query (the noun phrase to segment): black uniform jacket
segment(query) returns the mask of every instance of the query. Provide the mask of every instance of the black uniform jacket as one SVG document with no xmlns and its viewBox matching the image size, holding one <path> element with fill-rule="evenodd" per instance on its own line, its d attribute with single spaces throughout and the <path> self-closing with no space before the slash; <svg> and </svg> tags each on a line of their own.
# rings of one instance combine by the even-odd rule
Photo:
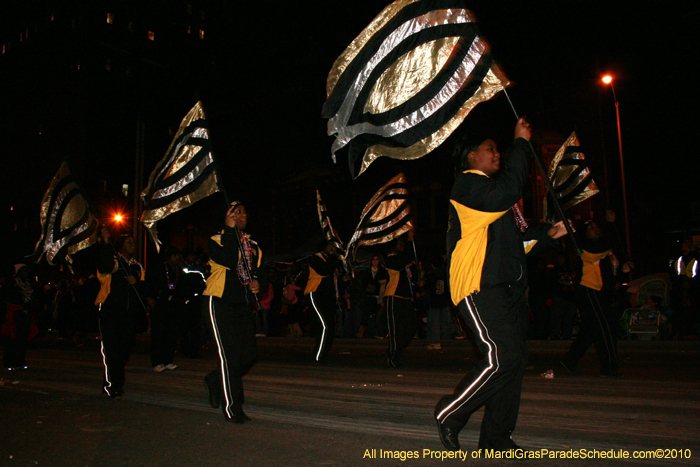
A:
<svg viewBox="0 0 700 467">
<path fill-rule="evenodd" d="M 147 292 L 144 281 L 144 270 L 140 263 L 128 264 L 124 258 L 119 258 L 113 247 L 105 244 L 99 254 L 97 265 L 97 277 L 102 285 L 95 304 L 105 304 L 101 309 L 101 314 L 108 313 L 123 313 L 127 311 L 134 312 L 143 309 L 142 301 Z M 127 275 L 134 277 L 137 282 L 133 287 L 126 279 Z"/>
<path fill-rule="evenodd" d="M 338 258 L 334 256 L 328 257 L 322 253 L 316 253 L 309 261 L 309 275 L 304 294 L 314 292 L 328 296 L 336 296 L 336 286 L 334 277 L 334 273 L 339 264 Z"/>
<path fill-rule="evenodd" d="M 397 254 L 391 254 L 386 257 L 385 263 L 388 274 L 388 281 L 385 290 L 384 296 L 393 296 L 410 299 L 413 299 L 413 283 L 415 279 L 413 276 L 413 271 L 409 268 L 413 259 L 407 247 L 404 251 Z M 409 278 L 409 270 L 411 274 Z"/>
<path fill-rule="evenodd" d="M 517 138 L 502 160 L 503 171 L 492 178 L 478 171 L 468 170 L 458 175 L 452 190 L 449 211 L 449 224 L 447 236 L 447 269 L 452 300 L 456 304 L 473 292 L 503 284 L 527 283 L 525 255 L 531 252 L 535 253 L 558 243 L 545 234 L 550 226 L 545 224 L 528 228 L 524 234 L 517 226 L 512 207 L 521 198 L 528 174 L 529 145 L 525 139 Z"/>
<path fill-rule="evenodd" d="M 219 297 L 232 304 L 255 304 L 255 299 L 248 286 L 243 284 L 236 270 L 239 263 L 242 259 L 240 252 L 239 245 L 234 228 L 226 227 L 222 233 L 211 237 L 208 243 L 208 254 L 210 258 L 211 273 L 207 281 L 207 287 L 203 295 Z M 261 292 L 266 290 L 268 285 L 266 270 L 260 267 L 262 263 L 262 253 L 255 242 L 250 239 L 253 257 L 250 265 L 253 277 L 258 280 Z"/>
</svg>

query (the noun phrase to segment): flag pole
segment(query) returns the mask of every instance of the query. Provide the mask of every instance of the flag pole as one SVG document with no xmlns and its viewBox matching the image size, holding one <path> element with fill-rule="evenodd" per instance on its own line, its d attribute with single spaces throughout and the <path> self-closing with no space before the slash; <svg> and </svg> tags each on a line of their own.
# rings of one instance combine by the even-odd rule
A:
<svg viewBox="0 0 700 467">
<path fill-rule="evenodd" d="M 252 270 L 247 257 L 244 252 L 243 245 L 237 225 L 234 229 L 238 245 L 239 253 L 243 263 L 246 273 L 252 282 L 254 277 L 252 273 Z M 224 196 L 227 212 L 230 207 L 230 204 L 226 189 L 222 177 L 218 177 L 217 182 Z M 257 293 L 253 293 L 258 309 L 261 309 L 261 307 Z M 212 158 L 214 153 L 214 146 L 210 139 Z M 199 96 L 195 94 L 196 99 L 200 101 Z M 204 106 L 202 102 L 202 110 L 204 110 Z"/>
<path fill-rule="evenodd" d="M 250 264 L 247 257 L 244 252 L 243 246 L 239 230 L 236 225 L 233 229 L 237 240 L 240 257 L 244 266 L 246 273 L 252 281 L 254 276 L 253 276 Z M 230 207 L 230 204 L 226 189 L 222 180 L 221 177 L 218 181 L 226 203 L 227 211 Z M 253 293 L 258 309 L 261 309 L 261 307 L 257 293 Z M 213 152 L 213 146 L 212 148 L 212 154 Z"/>
<path fill-rule="evenodd" d="M 540 159 L 531 142 L 528 139 L 528 144 L 542 176 L 546 187 L 551 196 L 555 210 L 560 220 L 562 220 L 565 227 L 573 244 L 574 250 L 578 257 L 583 253 L 582 252 L 576 241 L 572 228 L 564 215 L 563 209 L 562 208 L 555 193 L 554 188 Z M 517 120 L 520 119 L 507 91 L 504 87 L 503 91 Z"/>
<path fill-rule="evenodd" d="M 415 239 L 411 239 L 411 241 L 413 249 L 414 254 L 414 258 L 416 262 L 416 266 L 419 270 L 420 273 L 420 266 L 417 254 L 417 252 L 415 244 Z"/>
</svg>

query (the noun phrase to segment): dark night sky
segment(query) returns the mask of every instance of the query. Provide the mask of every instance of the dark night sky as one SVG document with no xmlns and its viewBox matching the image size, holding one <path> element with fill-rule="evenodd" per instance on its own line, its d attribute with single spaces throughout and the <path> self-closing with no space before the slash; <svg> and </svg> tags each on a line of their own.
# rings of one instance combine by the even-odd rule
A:
<svg viewBox="0 0 700 467">
<path fill-rule="evenodd" d="M 575 129 L 594 168 L 600 169 L 606 157 L 609 171 L 611 206 L 622 211 L 614 100 L 610 91 L 599 82 L 602 72 L 613 72 L 620 107 L 630 220 L 641 247 L 652 244 L 653 237 L 687 220 L 698 228 L 698 171 L 692 150 L 698 126 L 698 74 L 695 62 L 700 54 L 700 7 L 687 2 L 614 2 L 537 0 L 529 2 L 467 1 L 467 5 L 475 14 L 497 60 L 514 84 L 509 92 L 519 113 L 527 115 L 535 128 L 558 133 L 562 140 Z M 173 70 L 142 97 L 147 114 L 159 114 L 148 135 L 147 174 L 163 155 L 169 143 L 168 127 L 174 130 L 194 102 L 195 91 L 203 99 L 209 115 L 217 152 L 230 190 L 236 197 L 259 198 L 267 189 L 310 167 L 322 167 L 344 174 L 341 190 L 350 187 L 371 193 L 401 169 L 416 177 L 430 177 L 439 172 L 452 170 L 446 157 L 450 142 L 417 162 L 378 161 L 355 182 L 348 181 L 346 160 L 332 167 L 330 155 L 331 140 L 319 115 L 325 98 L 325 80 L 334 60 L 388 2 L 339 0 L 322 2 L 286 2 L 264 7 L 236 2 L 211 2 L 209 19 L 219 22 L 217 34 L 207 40 L 214 55 L 213 63 L 201 70 Z M 133 128 L 118 123 L 131 109 L 117 105 L 103 107 L 100 95 L 126 92 L 116 84 L 114 89 L 93 89 L 74 86 L 40 88 L 38 79 L 1 87 L 2 118 L 1 139 L 3 211 L 11 205 L 37 211 L 40 198 L 64 156 L 76 152 L 89 178 L 130 182 L 133 150 L 129 139 L 114 140 L 114 131 L 132 132 Z M 499 135 L 510 134 L 515 119 L 503 95 L 478 107 L 457 132 L 461 133 L 475 126 L 496 127 Z M 68 94 L 82 112 L 112 116 L 114 125 L 107 125 L 95 134 L 88 125 L 77 131 L 58 131 L 70 112 L 51 104 L 58 94 Z M 111 147 L 122 145 L 127 161 L 101 160 L 91 142 L 102 139 Z M 0 39 L 17 27 L 18 19 L 2 14 Z M 329 208 L 342 209 L 342 193 L 330 195 Z M 47 104 L 27 109 L 23 101 L 36 102 L 41 95 Z M 22 17 L 23 2 L 11 2 Z M 37 141 L 36 130 L 44 128 L 43 140 Z"/>
</svg>

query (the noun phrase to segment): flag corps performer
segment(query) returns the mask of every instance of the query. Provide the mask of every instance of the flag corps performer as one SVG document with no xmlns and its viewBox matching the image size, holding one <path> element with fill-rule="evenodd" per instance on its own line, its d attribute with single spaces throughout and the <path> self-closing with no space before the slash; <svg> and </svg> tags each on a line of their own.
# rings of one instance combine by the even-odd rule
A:
<svg viewBox="0 0 700 467">
<path fill-rule="evenodd" d="M 110 246 L 110 234 L 106 228 L 102 226 L 101 235 L 104 244 L 98 258 L 97 267 L 97 276 L 101 286 L 95 302 L 99 307 L 99 327 L 104 368 L 103 383 L 103 392 L 112 398 L 122 397 L 125 380 L 125 366 L 135 344 L 139 314 L 146 311 L 141 296 L 145 296 L 145 276 L 143 267 L 134 257 L 136 250 L 136 240 L 131 236 L 121 236 Z"/>
<path fill-rule="evenodd" d="M 333 241 L 324 241 L 324 249 L 312 256 L 309 262 L 309 276 L 304 293 L 309 298 L 309 302 L 317 317 L 315 324 L 315 337 L 316 341 L 313 355 L 315 364 L 330 364 L 328 357 L 333 344 L 336 330 L 336 313 L 339 293 L 338 288 L 338 275 L 337 271 L 340 266 L 339 254 Z"/>
<path fill-rule="evenodd" d="M 204 292 L 207 309 L 212 324 L 213 332 L 220 359 L 220 367 L 207 375 L 204 380 L 208 390 L 210 405 L 215 408 L 221 405 L 226 421 L 241 424 L 251 420 L 243 411 L 244 396 L 242 378 L 252 367 L 256 359 L 255 340 L 255 325 L 252 305 L 255 299 L 253 295 L 267 288 L 267 279 L 263 269 L 257 269 L 261 266 L 262 253 L 255 242 L 250 239 L 243 231 L 247 225 L 247 215 L 245 207 L 240 201 L 233 201 L 225 216 L 225 228 L 221 233 L 214 236 L 209 240 L 207 250 L 210 257 L 211 272 Z"/>
<path fill-rule="evenodd" d="M 447 237 L 447 268 L 452 299 L 473 333 L 482 357 L 456 387 L 453 394 L 441 398 L 434 411 L 441 440 L 446 449 L 459 450 L 458 434 L 473 413 L 481 406 L 485 407 L 478 447 L 482 449 L 508 450 L 519 448 L 510 437 L 516 426 L 519 408 L 522 379 L 527 360 L 526 337 L 527 313 L 526 290 L 527 284 L 526 255 L 557 244 L 556 240 L 567 233 L 563 222 L 528 227 L 522 215 L 518 204 L 528 177 L 530 125 L 521 117 L 515 127 L 515 140 L 502 161 L 494 140 L 461 141 L 455 149 L 455 156 L 459 158 L 463 172 L 457 176 L 452 190 L 449 209 L 450 216 Z"/>
</svg>

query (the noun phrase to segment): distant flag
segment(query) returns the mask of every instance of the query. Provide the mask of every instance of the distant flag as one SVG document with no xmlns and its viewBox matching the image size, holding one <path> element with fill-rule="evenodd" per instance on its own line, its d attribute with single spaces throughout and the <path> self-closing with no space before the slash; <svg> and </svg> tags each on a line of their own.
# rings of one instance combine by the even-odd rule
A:
<svg viewBox="0 0 700 467">
<path fill-rule="evenodd" d="M 98 222 L 90 210 L 84 194 L 71 173 L 67 162 L 63 162 L 44 195 L 41 205 L 40 218 L 42 233 L 32 256 L 34 261 L 38 263 L 45 253 L 48 264 L 52 265 L 64 258 L 71 264 L 71 255 L 96 243 Z"/>
<path fill-rule="evenodd" d="M 332 242 L 337 251 L 343 256 L 345 252 L 345 248 L 337 232 L 333 227 L 328 216 L 328 212 L 325 204 L 322 200 L 319 191 L 316 191 L 317 197 L 317 206 L 319 218 L 324 237 L 327 241 Z"/>
<path fill-rule="evenodd" d="M 331 150 L 335 161 L 335 152 L 347 146 L 351 174 L 355 177 L 362 173 L 373 161 L 382 156 L 405 160 L 417 159 L 432 151 L 445 141 L 477 104 L 490 98 L 510 84 L 493 60 L 489 45 L 479 36 L 475 16 L 458 0 L 398 0 L 385 8 L 348 47 L 333 65 L 327 80 L 327 99 L 321 115 L 328 120 L 328 135 L 337 135 Z"/>
<path fill-rule="evenodd" d="M 566 210 L 600 192 L 593 179 L 587 162 L 581 149 L 580 144 L 575 132 L 573 132 L 560 148 L 552 160 L 548 173 L 548 177 L 552 182 L 554 193 L 561 204 L 562 210 Z M 555 214 L 549 212 L 548 201 L 545 197 L 544 211 L 546 219 L 551 220 Z"/>
<path fill-rule="evenodd" d="M 392 179 L 376 193 L 363 210 L 359 223 L 347 247 L 347 258 L 354 258 L 358 247 L 386 243 L 402 235 L 413 228 L 408 188 L 404 174 L 400 173 Z"/>
<path fill-rule="evenodd" d="M 156 222 L 178 211 L 188 207 L 200 200 L 219 191 L 223 191 L 219 181 L 217 162 L 213 158 L 209 132 L 201 102 L 197 102 L 182 121 L 178 130 L 165 156 L 158 164 L 150 176 L 148 185 L 141 195 L 145 205 L 141 220 L 149 230 L 158 248 L 160 243 L 157 237 Z"/>
</svg>

